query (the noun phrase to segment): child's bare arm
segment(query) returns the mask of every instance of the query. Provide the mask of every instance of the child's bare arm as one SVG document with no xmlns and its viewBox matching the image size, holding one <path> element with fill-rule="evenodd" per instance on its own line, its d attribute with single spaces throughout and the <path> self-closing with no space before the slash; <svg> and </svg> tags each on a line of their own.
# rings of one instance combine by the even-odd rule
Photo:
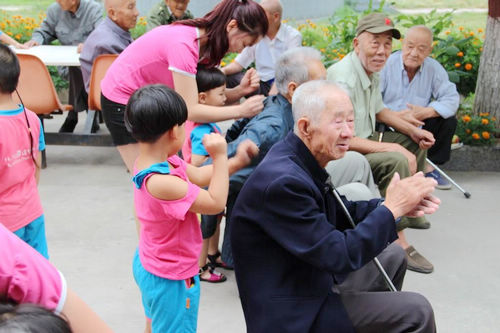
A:
<svg viewBox="0 0 500 333">
<path fill-rule="evenodd" d="M 227 144 L 222 136 L 218 134 L 212 133 L 203 137 L 203 143 L 207 151 L 213 160 L 213 164 L 212 175 L 209 183 L 208 190 L 201 190 L 195 201 L 189 211 L 206 214 L 215 214 L 225 208 L 228 193 L 229 183 L 227 148 Z"/>
<path fill-rule="evenodd" d="M 197 154 L 192 154 L 191 157 L 191 165 L 198 167 L 204 163 L 208 158 L 208 156 Z"/>
<path fill-rule="evenodd" d="M 249 164 L 252 158 L 257 155 L 259 150 L 257 146 L 250 140 L 243 140 L 238 146 L 235 156 L 228 160 L 228 171 L 230 175 L 244 167 Z M 196 167 L 192 165 L 188 165 L 187 171 L 189 179 L 193 183 L 201 187 L 207 186 L 209 184 L 211 177 L 213 168 L 212 164 L 200 167 Z"/>
</svg>

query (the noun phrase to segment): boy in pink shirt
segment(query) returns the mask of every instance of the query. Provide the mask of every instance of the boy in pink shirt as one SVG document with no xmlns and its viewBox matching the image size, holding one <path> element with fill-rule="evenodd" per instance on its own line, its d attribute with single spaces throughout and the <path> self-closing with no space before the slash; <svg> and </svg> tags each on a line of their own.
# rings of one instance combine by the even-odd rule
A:
<svg viewBox="0 0 500 333">
<path fill-rule="evenodd" d="M 0 223 L 13 232 L 48 259 L 48 253 L 45 232 L 45 225 L 43 211 L 37 187 L 40 165 L 40 156 L 39 151 L 45 149 L 43 132 L 40 121 L 36 114 L 15 103 L 11 97 L 17 86 L 20 70 L 18 59 L 8 47 L 0 44 L 0 181 Z"/>
<path fill-rule="evenodd" d="M 196 332 L 199 295 L 198 257 L 201 251 L 202 239 L 199 223 L 196 213 L 213 214 L 222 211 L 226 203 L 228 187 L 228 171 L 233 172 L 248 164 L 257 151 L 256 145 L 249 141 L 244 142 L 238 149 L 237 155 L 228 161 L 225 140 L 218 134 L 213 133 L 205 136 L 203 140 L 206 150 L 213 159 L 213 165 L 198 168 L 188 164 L 175 154 L 181 149 L 185 138 L 184 124 L 187 119 L 187 108 L 181 96 L 171 89 L 163 85 L 150 85 L 137 90 L 130 99 L 125 112 L 125 124 L 139 144 L 139 154 L 134 167 L 134 200 L 137 217 L 140 223 L 140 234 L 139 247 L 134 259 L 133 267 L 134 277 L 141 291 L 146 316 L 151 322 L 152 332 Z M 208 191 L 198 187 L 208 185 Z"/>
</svg>

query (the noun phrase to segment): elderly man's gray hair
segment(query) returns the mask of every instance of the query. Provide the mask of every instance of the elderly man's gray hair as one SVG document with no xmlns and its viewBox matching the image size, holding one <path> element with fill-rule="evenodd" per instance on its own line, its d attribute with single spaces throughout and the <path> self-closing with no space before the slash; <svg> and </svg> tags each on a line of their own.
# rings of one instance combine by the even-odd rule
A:
<svg viewBox="0 0 500 333">
<path fill-rule="evenodd" d="M 288 50 L 281 55 L 277 61 L 275 67 L 275 80 L 277 89 L 282 95 L 286 95 L 288 91 L 288 84 L 293 81 L 299 85 L 309 80 L 309 72 L 308 63 L 312 60 L 317 60 L 321 61 L 322 59 L 321 53 L 316 49 L 309 47 L 299 47 Z"/>
<path fill-rule="evenodd" d="M 299 86 L 295 91 L 292 98 L 292 110 L 294 122 L 294 133 L 298 134 L 297 120 L 304 117 L 308 118 L 313 125 L 318 125 L 322 114 L 326 107 L 326 99 L 332 90 L 340 91 L 348 95 L 348 94 L 345 88 L 338 84 L 330 81 L 322 80 L 313 80 L 305 83 Z M 331 88 L 326 92 L 325 93 L 326 88 Z"/>
</svg>

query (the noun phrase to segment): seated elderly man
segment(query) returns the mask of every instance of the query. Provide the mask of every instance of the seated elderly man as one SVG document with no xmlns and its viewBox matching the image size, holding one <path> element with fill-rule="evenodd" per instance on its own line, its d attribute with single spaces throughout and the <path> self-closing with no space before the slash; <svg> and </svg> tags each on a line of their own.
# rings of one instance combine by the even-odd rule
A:
<svg viewBox="0 0 500 333">
<path fill-rule="evenodd" d="M 423 171 L 425 166 L 426 150 L 435 142 L 432 133 L 422 129 L 399 115 L 401 114 L 385 107 L 383 103 L 379 83 L 379 74 L 392 50 L 392 38 L 400 38 L 400 33 L 394 26 L 391 20 L 381 13 L 372 13 L 360 19 L 356 29 L 356 36 L 353 41 L 354 50 L 341 60 L 330 67 L 327 72 L 328 80 L 340 83 L 349 91 L 355 114 L 355 136 L 351 142 L 350 149 L 364 154 L 370 163 L 374 177 L 380 191 L 383 197 L 391 179 L 396 172 L 403 178 L 408 177 L 418 171 Z M 404 217 L 398 225 L 398 242 L 407 253 L 408 269 L 423 273 L 431 273 L 434 266 L 412 246 L 407 241 L 403 229 L 407 227 L 426 229 L 430 227 L 430 223 L 423 216 L 416 218 Z M 383 122 L 393 128 L 398 132 L 387 132 L 383 135 L 375 131 L 375 121 Z"/>
<path fill-rule="evenodd" d="M 455 115 L 459 105 L 459 96 L 454 83 L 450 82 L 446 71 L 441 64 L 429 56 L 432 51 L 433 33 L 429 28 L 419 25 L 410 28 L 407 32 L 402 44 L 402 50 L 394 53 L 390 56 L 380 75 L 380 84 L 384 104 L 389 108 L 396 111 L 400 111 L 411 120 L 433 134 L 435 139 L 434 145 L 429 149 L 427 154 L 429 159 L 436 164 L 442 164 L 450 160 L 451 141 L 455 131 L 457 123 Z M 435 178 L 438 182 L 437 189 L 451 189 L 451 184 L 444 178 L 432 166 L 426 165 L 426 176 Z"/>
<path fill-rule="evenodd" d="M 191 19 L 194 17 L 191 13 L 187 8 L 190 0 L 161 0 L 157 5 L 152 8 L 147 18 L 147 31 L 161 25 L 167 25 L 179 20 Z"/>
<path fill-rule="evenodd" d="M 90 77 L 94 60 L 101 54 L 120 54 L 127 46 L 131 44 L 133 40 L 129 30 L 135 27 L 139 13 L 136 7 L 136 0 L 105 0 L 105 8 L 107 16 L 104 20 L 88 37 L 83 47 L 80 57 L 81 69 L 86 91 L 88 94 Z"/>
<path fill-rule="evenodd" d="M 263 0 L 259 3 L 265 10 L 269 26 L 267 33 L 259 42 L 252 46 L 245 48 L 235 59 L 232 63 L 222 68 L 222 70 L 228 77 L 227 87 L 232 87 L 237 86 L 243 77 L 242 70 L 246 68 L 255 62 L 256 71 L 260 80 L 259 88 L 255 93 L 263 94 L 267 96 L 272 88 L 275 78 L 275 64 L 278 58 L 287 50 L 301 46 L 302 37 L 299 31 L 288 25 L 282 23 L 282 15 L 283 9 L 280 0 Z M 254 71 L 252 68 L 248 71 Z"/>
<path fill-rule="evenodd" d="M 264 108 L 262 112 L 251 119 L 243 119 L 235 123 L 228 131 L 226 135 L 228 156 L 233 156 L 236 152 L 238 145 L 246 139 L 253 141 L 259 148 L 259 155 L 249 166 L 237 172 L 230 177 L 230 185 L 226 217 L 226 225 L 222 250 L 222 261 L 231 267 L 233 263 L 229 239 L 231 230 L 231 213 L 233 205 L 242 186 L 258 164 L 274 144 L 286 136 L 293 128 L 294 124 L 292 114 L 292 98 L 296 89 L 303 83 L 311 80 L 324 79 L 327 71 L 321 61 L 321 55 L 319 51 L 308 47 L 299 47 L 287 51 L 277 60 L 276 84 L 279 91 L 278 95 L 267 97 L 264 101 Z M 351 198 L 372 198 L 377 191 L 374 183 L 369 164 L 361 154 L 350 152 L 341 160 L 328 165 L 328 169 L 332 176 L 333 184 L 341 187 L 340 191 Z M 205 219 L 207 225 L 202 224 L 203 228 L 211 229 L 203 237 L 209 236 L 215 231 L 213 221 L 209 222 Z"/>
<path fill-rule="evenodd" d="M 273 146 L 242 188 L 232 213 L 233 227 L 231 240 L 233 248 L 236 278 L 248 332 L 436 332 L 432 307 L 422 295 L 408 292 L 387 292 L 384 284 L 370 260 L 377 256 L 398 289 L 402 287 L 406 263 L 403 250 L 398 245 L 386 246 L 397 238 L 395 220 L 404 215 L 418 215 L 435 212 L 440 201 L 432 195 L 436 182 L 420 173 L 402 180 L 395 174 L 386 192 L 385 202 L 380 199 L 353 202 L 340 198 L 358 225 L 354 228 L 350 227 L 346 216 L 334 195 L 328 175 L 324 168 L 329 161 L 342 158 L 348 150 L 353 135 L 354 119 L 353 107 L 346 92 L 333 83 L 325 81 L 312 81 L 302 85 L 295 91 L 292 102 L 294 129 L 286 138 Z"/>
<path fill-rule="evenodd" d="M 63 45 L 78 45 L 78 52 L 80 52 L 86 39 L 102 20 L 102 6 L 98 3 L 92 0 L 58 0 L 48 7 L 47 13 L 46 17 L 39 28 L 34 30 L 31 40 L 24 44 L 29 47 L 42 44 L 48 44 L 57 39 Z M 73 111 L 69 111 L 66 119 L 59 131 L 62 132 L 72 132 L 76 126 L 78 121 L 78 113 L 88 109 L 87 96 L 84 85 L 81 71 L 79 67 L 69 67 L 69 103 L 73 105 Z"/>
</svg>

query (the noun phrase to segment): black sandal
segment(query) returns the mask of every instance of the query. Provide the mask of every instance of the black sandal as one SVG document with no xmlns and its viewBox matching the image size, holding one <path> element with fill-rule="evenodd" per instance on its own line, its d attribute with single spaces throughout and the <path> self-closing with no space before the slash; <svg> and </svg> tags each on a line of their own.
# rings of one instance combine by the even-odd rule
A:
<svg viewBox="0 0 500 333">
<path fill-rule="evenodd" d="M 215 267 L 219 267 L 224 269 L 233 270 L 234 268 L 228 265 L 224 262 L 217 262 L 217 257 L 218 259 L 221 255 L 220 251 L 217 251 L 216 254 L 212 255 L 208 254 L 207 257 L 211 265 L 212 265 Z"/>
</svg>

